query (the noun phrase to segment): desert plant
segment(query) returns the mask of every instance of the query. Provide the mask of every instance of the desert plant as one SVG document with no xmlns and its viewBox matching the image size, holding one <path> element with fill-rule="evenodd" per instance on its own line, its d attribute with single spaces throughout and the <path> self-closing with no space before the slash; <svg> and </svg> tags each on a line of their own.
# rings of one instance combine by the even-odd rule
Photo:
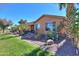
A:
<svg viewBox="0 0 79 59">
<path fill-rule="evenodd" d="M 34 38 L 36 39 L 40 39 L 40 35 L 42 34 L 39 33 L 35 33 Z"/>
<path fill-rule="evenodd" d="M 56 31 L 51 31 L 49 30 L 47 34 L 48 38 L 48 39 L 52 39 L 56 40 L 57 39 L 57 35 L 58 35 Z"/>
</svg>

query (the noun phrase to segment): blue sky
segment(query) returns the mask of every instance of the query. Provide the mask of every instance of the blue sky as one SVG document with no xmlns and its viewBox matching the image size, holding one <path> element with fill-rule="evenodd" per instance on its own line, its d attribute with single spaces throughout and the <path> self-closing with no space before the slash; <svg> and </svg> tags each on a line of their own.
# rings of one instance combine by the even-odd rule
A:
<svg viewBox="0 0 79 59">
<path fill-rule="evenodd" d="M 36 20 L 41 16 L 44 14 L 55 15 L 65 16 L 66 12 L 65 14 L 65 9 L 61 11 L 59 9 L 58 4 L 54 3 L 24 3 L 26 4 L 22 3 L 15 3 L 17 4 L 13 3 L 15 4 L 9 3 L 11 4 L 0 4 L 0 18 L 5 18 L 9 20 L 12 20 L 13 23 L 17 24 L 20 19 L 25 19 L 29 22 L 35 21 Z"/>
</svg>

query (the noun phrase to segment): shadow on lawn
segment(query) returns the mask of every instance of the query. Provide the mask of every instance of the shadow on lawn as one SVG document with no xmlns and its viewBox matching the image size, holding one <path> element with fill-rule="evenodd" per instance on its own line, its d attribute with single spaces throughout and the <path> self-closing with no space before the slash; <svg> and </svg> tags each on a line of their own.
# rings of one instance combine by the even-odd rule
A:
<svg viewBox="0 0 79 59">
<path fill-rule="evenodd" d="M 0 40 L 6 40 L 9 39 L 17 37 L 15 36 L 11 36 L 7 37 L 3 36 L 5 37 L 0 38 Z"/>
<path fill-rule="evenodd" d="M 53 55 L 46 51 L 42 51 L 40 48 L 36 48 L 38 49 L 35 49 L 31 52 L 28 54 L 24 54 L 24 56 L 51 56 Z"/>
</svg>

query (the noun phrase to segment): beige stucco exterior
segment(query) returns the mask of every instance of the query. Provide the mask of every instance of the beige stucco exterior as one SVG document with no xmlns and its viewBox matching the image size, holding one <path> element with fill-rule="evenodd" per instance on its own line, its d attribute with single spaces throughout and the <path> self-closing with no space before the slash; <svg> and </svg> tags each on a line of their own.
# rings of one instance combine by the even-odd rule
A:
<svg viewBox="0 0 79 59">
<path fill-rule="evenodd" d="M 58 16 L 48 15 L 44 15 L 42 16 L 37 20 L 34 22 L 34 29 L 36 24 L 40 24 L 40 29 L 38 30 L 33 29 L 35 30 L 35 31 L 42 34 L 46 34 L 47 32 L 45 28 L 45 24 L 50 21 L 51 22 L 56 22 L 56 26 L 60 24 L 60 22 L 64 22 L 64 20 L 65 20 L 63 16 Z M 64 28 L 59 32 L 64 33 L 65 31 L 65 29 Z M 33 26 L 33 25 L 32 24 L 32 26 Z"/>
</svg>

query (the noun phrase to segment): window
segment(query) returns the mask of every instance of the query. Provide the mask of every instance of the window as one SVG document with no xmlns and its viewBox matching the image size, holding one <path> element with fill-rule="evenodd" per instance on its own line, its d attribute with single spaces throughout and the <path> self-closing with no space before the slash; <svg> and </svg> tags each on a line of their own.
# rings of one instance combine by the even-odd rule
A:
<svg viewBox="0 0 79 59">
<path fill-rule="evenodd" d="M 35 25 L 36 30 L 39 30 L 40 28 L 40 24 L 36 24 L 36 27 Z"/>
<path fill-rule="evenodd" d="M 47 22 L 46 24 L 46 28 L 47 32 L 49 30 L 55 30 L 56 28 L 56 22 Z"/>
</svg>

